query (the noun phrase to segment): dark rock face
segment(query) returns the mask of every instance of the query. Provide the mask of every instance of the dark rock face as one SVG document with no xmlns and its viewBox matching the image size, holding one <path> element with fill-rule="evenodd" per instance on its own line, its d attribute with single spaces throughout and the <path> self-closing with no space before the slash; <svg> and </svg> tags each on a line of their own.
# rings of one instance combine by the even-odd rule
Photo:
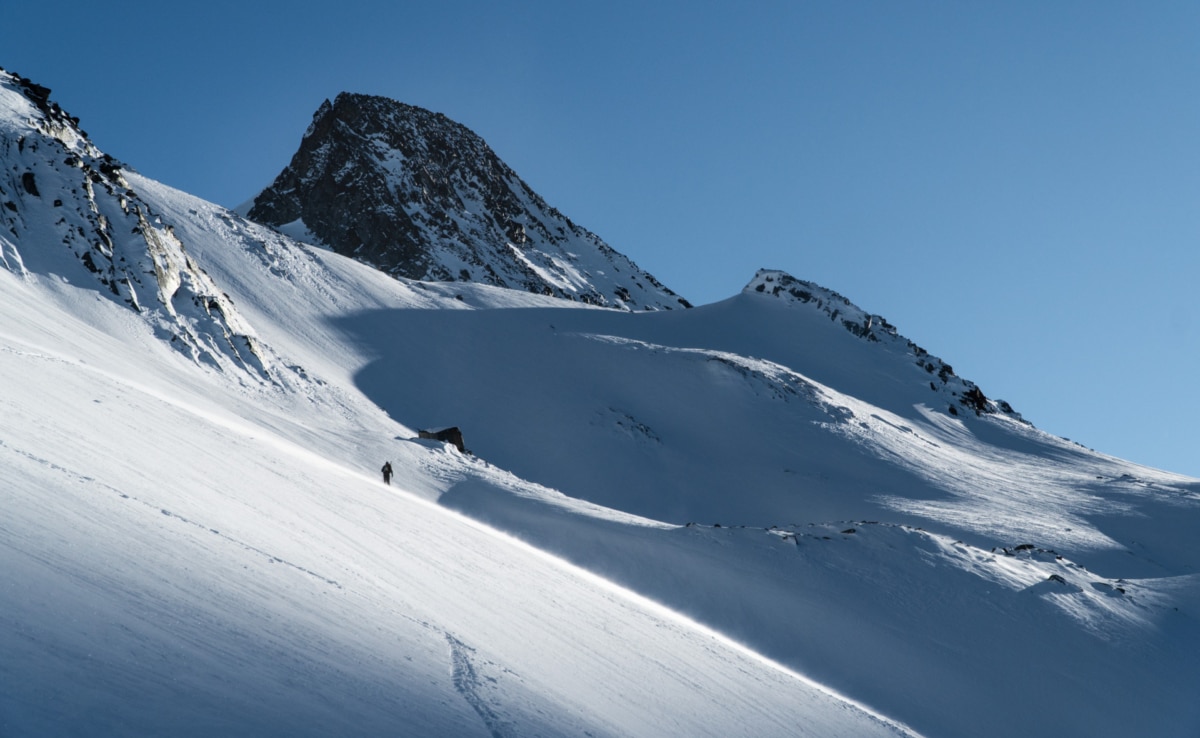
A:
<svg viewBox="0 0 1200 738">
<path fill-rule="evenodd" d="M 381 97 L 345 93 L 321 105 L 290 164 L 254 201 L 248 217 L 276 228 L 300 221 L 320 244 L 396 276 L 433 281 L 472 281 L 627 309 L 672 309 L 690 305 L 590 232 L 573 223 L 538 196 L 474 133 L 443 115 Z"/>
</svg>

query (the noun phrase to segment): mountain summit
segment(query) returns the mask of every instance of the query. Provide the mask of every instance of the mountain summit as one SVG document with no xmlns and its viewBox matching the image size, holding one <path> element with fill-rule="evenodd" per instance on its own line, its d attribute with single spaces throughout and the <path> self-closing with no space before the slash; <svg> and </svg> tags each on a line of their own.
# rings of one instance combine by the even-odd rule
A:
<svg viewBox="0 0 1200 738">
<path fill-rule="evenodd" d="M 656 310 L 691 306 L 684 300 L 596 236 L 552 208 L 508 167 L 478 135 L 443 115 L 381 97 L 344 93 L 321 105 L 290 164 L 253 201 L 247 212 L 249 218 L 330 248 L 398 276 L 421 280 L 478 282 L 623 309 Z"/>
</svg>

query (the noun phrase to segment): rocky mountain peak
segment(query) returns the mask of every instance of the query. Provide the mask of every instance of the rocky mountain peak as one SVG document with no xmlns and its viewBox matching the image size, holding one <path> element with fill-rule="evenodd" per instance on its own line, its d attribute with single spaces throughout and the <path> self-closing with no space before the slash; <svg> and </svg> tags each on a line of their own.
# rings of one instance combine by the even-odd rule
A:
<svg viewBox="0 0 1200 738">
<path fill-rule="evenodd" d="M 251 219 L 291 233 L 300 232 L 313 241 L 399 277 L 436 281 L 470 281 L 541 293 L 592 304 L 635 310 L 671 309 L 691 306 L 624 256 L 550 206 L 509 168 L 477 134 L 443 115 L 378 96 L 343 93 L 319 106 L 292 160 L 271 185 L 256 197 L 246 213 Z"/>
</svg>

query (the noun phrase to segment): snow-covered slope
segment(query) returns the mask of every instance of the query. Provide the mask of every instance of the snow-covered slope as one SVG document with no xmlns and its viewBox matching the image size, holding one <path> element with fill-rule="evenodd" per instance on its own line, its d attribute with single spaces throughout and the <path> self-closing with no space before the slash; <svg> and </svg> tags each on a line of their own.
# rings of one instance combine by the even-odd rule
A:
<svg viewBox="0 0 1200 738">
<path fill-rule="evenodd" d="M 263 346 L 277 339 L 294 363 L 266 373 L 177 350 L 158 332 L 162 316 L 105 295 L 107 284 L 76 268 L 80 256 L 30 227 L 6 243 L 7 268 L 0 271 L 0 367 L 4 517 L 0 525 L 0 675 L 0 731 L 5 735 L 770 735 L 903 735 L 903 727 L 640 596 L 429 502 L 454 482 L 524 486 L 499 469 L 478 469 L 440 445 L 397 441 L 412 435 L 352 389 L 343 373 L 361 363 L 352 350 L 327 356 L 335 334 L 322 335 L 314 313 L 338 313 L 338 300 L 413 308 L 458 305 L 452 295 L 430 296 L 342 258 L 308 249 L 128 173 L 135 185 L 154 193 L 157 207 L 193 209 L 198 227 L 180 226 L 178 242 L 186 255 L 229 259 L 215 268 L 254 265 L 231 289 L 243 288 L 252 322 L 265 322 Z M 386 453 L 400 470 L 395 488 L 382 485 L 374 471 Z M 69 191 L 74 179 L 62 172 L 39 177 L 43 189 Z M 224 229 L 223 239 L 189 250 L 205 224 Z M 270 306 L 307 307 L 268 321 Z M 653 524 L 613 513 L 608 517 L 639 527 Z M 36 113 L 5 117 L 18 129 Z M 10 104 L 15 84 L 0 91 Z M 37 133 L 20 129 L 28 146 Z"/>
<path fill-rule="evenodd" d="M 478 135 L 442 115 L 382 97 L 345 93 L 320 105 L 292 160 L 271 185 L 245 206 L 249 217 L 311 242 L 321 244 L 398 276 L 432 280 L 479 282 L 633 311 L 687 308 L 688 303 L 597 237 L 552 208 L 508 167 Z"/>
<path fill-rule="evenodd" d="M 5 736 L 76 735 L 667 735 L 757 735 L 790 733 L 800 724 L 807 735 L 899 735 L 901 730 L 819 687 L 648 602 L 425 501 L 420 494 L 384 487 L 373 475 L 329 452 L 317 453 L 256 417 L 274 404 L 269 398 L 230 394 L 209 376 L 189 375 L 168 356 L 132 355 L 119 329 L 109 336 L 59 311 L 28 311 L 40 292 L 5 272 L 0 279 L 5 330 L 0 338 L 0 380 L 21 392 L 3 397 L 3 534 L 0 538 L 0 675 L 0 728 Z M 444 450 L 419 448 L 411 453 L 433 467 Z M 328 424 L 330 417 L 312 409 L 290 421 Z M 360 432 L 382 432 L 387 423 L 377 418 Z M 69 349 L 53 339 L 65 333 L 72 339 Z M 335 437 L 348 428 L 326 428 Z"/>
<path fill-rule="evenodd" d="M 175 735 L 664 735 L 1195 736 L 1200 670 L 1192 656 L 1200 645 L 1200 481 L 1101 456 L 1033 428 L 866 312 L 780 273 L 763 272 L 731 300 L 686 311 L 627 313 L 487 285 L 399 280 L 323 249 L 315 249 L 118 166 L 126 186 L 219 292 L 265 359 L 259 367 L 223 351 L 180 351 L 163 330 L 166 307 L 135 310 L 80 263 L 79 257 L 20 194 L 21 167 L 39 168 L 38 190 L 72 191 L 73 171 L 7 155 L 0 199 L 14 202 L 0 277 L 0 510 L 0 734 Z M 20 84 L 0 84 L 7 129 L 55 155 Z M 421 427 L 459 425 L 474 456 L 415 436 Z M 377 479 L 384 459 L 398 470 L 390 488 Z"/>
</svg>

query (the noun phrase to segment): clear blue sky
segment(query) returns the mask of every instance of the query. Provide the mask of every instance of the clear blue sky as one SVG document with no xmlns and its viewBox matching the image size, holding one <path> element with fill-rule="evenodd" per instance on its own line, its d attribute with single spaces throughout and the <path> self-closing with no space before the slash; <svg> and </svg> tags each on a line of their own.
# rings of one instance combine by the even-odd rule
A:
<svg viewBox="0 0 1200 738">
<path fill-rule="evenodd" d="M 759 267 L 779 268 L 837 290 L 951 364 L 991 396 L 1006 399 L 1038 426 L 1109 454 L 1200 477 L 1200 403 L 1195 388 L 1200 349 L 1200 2 L 570 2 L 229 2 L 65 2 L 3 4 L 0 65 L 47 85 L 102 149 L 149 176 L 224 205 L 236 206 L 267 184 L 288 161 L 318 104 L 344 90 L 383 95 L 444 113 L 478 132 L 540 195 L 698 305 L 737 293 Z"/>
</svg>

